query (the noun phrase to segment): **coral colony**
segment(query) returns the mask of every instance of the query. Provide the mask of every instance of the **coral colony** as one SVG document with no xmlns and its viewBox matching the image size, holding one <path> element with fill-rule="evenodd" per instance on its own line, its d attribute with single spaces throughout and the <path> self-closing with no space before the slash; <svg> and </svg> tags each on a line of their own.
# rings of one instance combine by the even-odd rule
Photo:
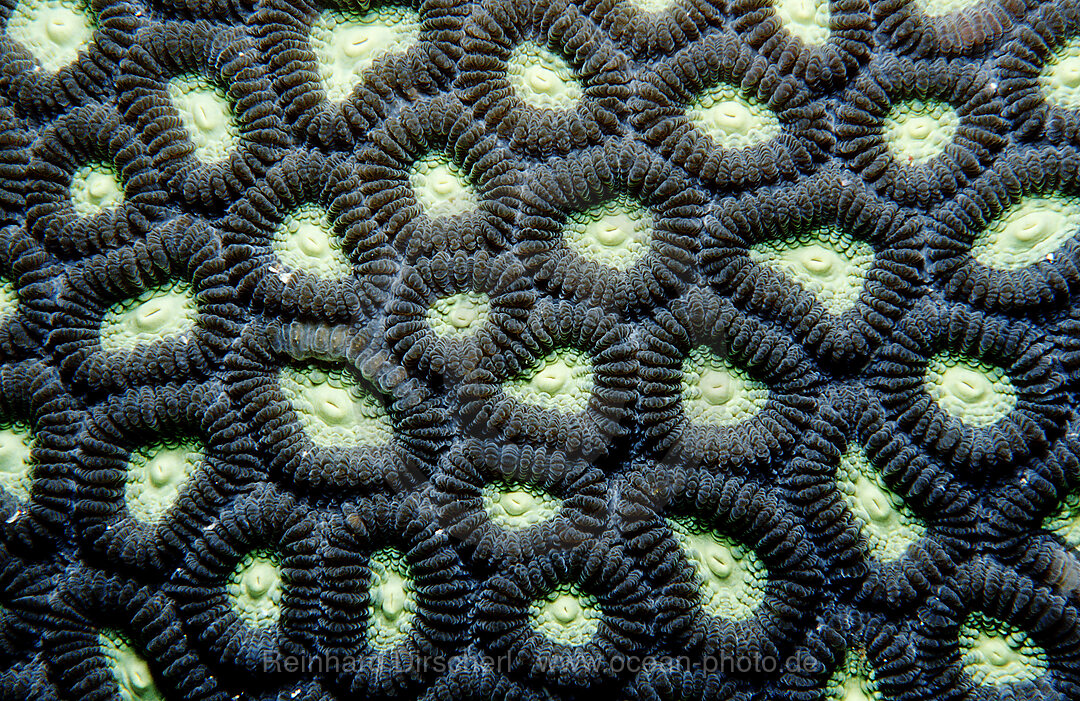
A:
<svg viewBox="0 0 1080 701">
<path fill-rule="evenodd" d="M 1080 698 L 1080 0 L 0 0 L 0 701 L 1072 701 Z"/>
</svg>

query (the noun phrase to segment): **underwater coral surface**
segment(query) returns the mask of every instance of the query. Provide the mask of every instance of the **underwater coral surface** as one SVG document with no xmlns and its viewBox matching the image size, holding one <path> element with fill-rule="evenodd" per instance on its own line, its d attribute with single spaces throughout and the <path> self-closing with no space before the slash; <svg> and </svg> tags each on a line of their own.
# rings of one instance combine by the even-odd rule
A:
<svg viewBox="0 0 1080 701">
<path fill-rule="evenodd" d="M 1080 0 L 0 0 L 0 701 L 1077 701 L 1080 690 Z"/>
</svg>

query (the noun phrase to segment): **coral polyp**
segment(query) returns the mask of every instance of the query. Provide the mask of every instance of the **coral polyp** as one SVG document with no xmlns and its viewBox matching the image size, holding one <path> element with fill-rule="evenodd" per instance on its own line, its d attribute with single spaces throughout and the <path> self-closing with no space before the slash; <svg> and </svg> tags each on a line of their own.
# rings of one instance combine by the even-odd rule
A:
<svg viewBox="0 0 1080 701">
<path fill-rule="evenodd" d="M 370 613 L 368 620 L 368 642 L 375 650 L 383 651 L 392 649 L 408 636 L 416 609 L 414 586 L 410 576 L 410 571 L 402 553 L 394 548 L 386 548 L 370 554 L 369 561 L 371 580 L 368 592 Z"/>
<path fill-rule="evenodd" d="M 874 558 L 884 563 L 895 561 L 906 553 L 908 549 L 926 534 L 926 524 L 913 513 L 900 497 L 887 488 L 880 475 L 870 463 L 863 451 L 856 448 L 848 450 L 841 458 L 836 477 L 837 485 L 850 511 L 856 520 Z"/>
<path fill-rule="evenodd" d="M 182 281 L 147 291 L 138 297 L 115 305 L 107 311 L 101 323 L 101 347 L 109 352 L 121 352 L 133 350 L 136 346 L 168 338 L 179 338 L 193 329 L 197 320 L 198 310 L 189 284 Z"/>
<path fill-rule="evenodd" d="M 181 122 L 193 144 L 195 158 L 205 163 L 212 163 L 224 159 L 236 147 L 239 135 L 230 101 L 223 89 L 200 76 L 177 76 L 169 81 L 167 91 L 180 117 Z"/>
<path fill-rule="evenodd" d="M 773 0 L 773 9 L 780 21 L 783 28 L 802 41 L 804 45 L 812 46 L 825 44 L 830 36 L 830 30 L 831 18 L 828 0 Z"/>
<path fill-rule="evenodd" d="M 92 40 L 96 22 L 88 3 L 81 0 L 19 0 L 5 26 L 5 34 L 28 49 L 45 70 L 54 72 L 73 62 Z"/>
<path fill-rule="evenodd" d="M 33 436 L 27 426 L 12 422 L 5 426 L 0 424 L 0 487 L 21 502 L 25 502 L 29 497 L 32 483 L 31 474 L 33 466 L 31 452 L 33 444 Z"/>
<path fill-rule="evenodd" d="M 526 40 L 515 47 L 508 58 L 506 67 L 507 77 L 517 96 L 526 104 L 538 109 L 574 109 L 582 95 L 582 86 L 574 76 L 573 70 L 563 58 L 546 47 Z"/>
<path fill-rule="evenodd" d="M 347 373 L 337 369 L 326 370 L 317 367 L 299 368 L 287 367 L 282 369 L 279 381 L 283 392 L 300 421 L 306 436 L 314 445 L 329 447 L 344 446 L 385 446 L 393 436 L 393 425 L 388 414 L 379 399 L 356 383 Z"/>
<path fill-rule="evenodd" d="M 964 670 L 977 686 L 990 687 L 1034 681 L 1047 672 L 1046 651 L 1031 641 L 1027 634 L 1015 627 L 979 613 L 973 613 L 961 626 L 959 639 L 961 659 Z"/>
<path fill-rule="evenodd" d="M 926 383 L 927 391 L 943 409 L 969 425 L 978 426 L 991 425 L 1009 414 L 1016 406 L 1016 391 L 1008 376 L 1002 368 L 951 353 L 942 353 L 931 358 L 926 371 Z"/>
<path fill-rule="evenodd" d="M 580 413 L 587 407 L 593 386 L 591 362 L 587 355 L 570 348 L 556 350 L 542 358 L 520 376 L 504 384 L 503 389 L 510 397 L 541 407 L 571 414 Z"/>
<path fill-rule="evenodd" d="M 920 165 L 943 153 L 954 137 L 959 121 L 955 109 L 943 102 L 911 100 L 893 106 L 884 121 L 884 138 L 895 159 L 904 164 Z"/>
<path fill-rule="evenodd" d="M 735 86 L 722 83 L 701 93 L 687 108 L 687 115 L 693 124 L 714 141 L 720 148 L 735 149 L 745 148 L 766 142 L 780 135 L 781 125 L 775 113 L 752 96 L 745 95 Z"/>
<path fill-rule="evenodd" d="M 755 244 L 750 250 L 750 258 L 757 263 L 771 267 L 791 277 L 805 289 L 813 293 L 825 308 L 832 314 L 841 315 L 853 308 L 861 296 L 867 275 L 875 261 L 875 253 L 872 246 L 836 229 L 816 231 L 794 240 L 771 241 Z"/>
<path fill-rule="evenodd" d="M 101 647 L 108 660 L 110 670 L 117 686 L 122 701 L 160 701 L 164 698 L 155 683 L 153 674 L 146 661 L 122 635 L 113 631 L 107 631 L 100 634 Z"/>
<path fill-rule="evenodd" d="M 1057 48 L 1050 59 L 1043 67 L 1038 79 L 1042 94 L 1047 103 L 1055 107 L 1066 109 L 1075 109 L 1080 107 L 1080 38 L 1073 38 Z"/>
<path fill-rule="evenodd" d="M 601 614 L 595 598 L 584 593 L 574 586 L 564 586 L 553 591 L 545 597 L 534 601 L 530 607 L 530 622 L 534 630 L 553 641 L 564 645 L 577 646 L 586 644 L 596 635 Z"/>
<path fill-rule="evenodd" d="M 389 54 L 405 52 L 419 40 L 419 16 L 409 6 L 381 5 L 364 12 L 330 9 L 322 11 L 311 27 L 309 37 L 318 62 L 319 77 L 329 101 L 340 101 L 347 98 L 369 69 L 378 61 Z"/>
<path fill-rule="evenodd" d="M 271 627 L 277 624 L 280 618 L 281 591 L 282 587 L 279 557 L 272 552 L 256 551 L 246 555 L 234 571 L 228 582 L 227 591 L 232 609 L 246 625 L 257 627 Z"/>
<path fill-rule="evenodd" d="M 682 399 L 684 410 L 689 420 L 720 426 L 737 424 L 758 414 L 766 405 L 769 395 L 768 386 L 750 377 L 747 373 L 705 347 L 698 347 L 693 349 L 683 364 Z"/>
<path fill-rule="evenodd" d="M 125 500 L 128 511 L 133 518 L 150 524 L 158 519 L 172 506 L 186 482 L 192 477 L 202 461 L 201 451 L 196 443 L 188 441 L 172 447 L 161 444 L 134 452 L 131 456 L 128 479 L 125 491 Z"/>
<path fill-rule="evenodd" d="M 766 567 L 752 550 L 724 535 L 686 518 L 668 519 L 668 523 L 694 568 L 699 584 L 702 608 L 708 615 L 735 621 L 750 619 L 764 600 L 768 574 Z"/>
</svg>

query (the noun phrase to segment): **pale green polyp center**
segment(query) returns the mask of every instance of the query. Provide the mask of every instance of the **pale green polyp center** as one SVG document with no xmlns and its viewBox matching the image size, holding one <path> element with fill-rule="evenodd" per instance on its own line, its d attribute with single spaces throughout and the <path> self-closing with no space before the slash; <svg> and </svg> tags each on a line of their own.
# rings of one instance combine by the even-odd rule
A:
<svg viewBox="0 0 1080 701">
<path fill-rule="evenodd" d="M 574 646 L 587 644 L 597 633 L 602 615 L 595 597 L 584 593 L 575 585 L 565 585 L 557 589 L 544 598 L 533 601 L 530 607 L 530 621 L 533 629 L 547 638 L 563 645 Z"/>
<path fill-rule="evenodd" d="M 182 280 L 174 283 L 151 289 L 134 299 L 125 300 L 112 306 L 103 317 L 100 335 L 102 349 L 108 352 L 128 352 L 141 344 L 150 343 L 169 338 L 176 338 L 188 343 L 187 335 L 197 324 L 198 311 L 190 284 Z"/>
<path fill-rule="evenodd" d="M 194 146 L 194 157 L 205 164 L 223 160 L 237 147 L 240 137 L 231 103 L 224 90 L 200 76 L 185 75 L 174 77 L 169 81 L 167 91 Z"/>
<path fill-rule="evenodd" d="M 493 523 L 503 529 L 513 531 L 522 530 L 553 519 L 562 505 L 562 500 L 536 487 L 514 482 L 510 483 L 498 481 L 485 485 L 482 494 L 483 507 Z"/>
<path fill-rule="evenodd" d="M 104 210 L 114 207 L 122 202 L 124 195 L 123 186 L 119 181 L 115 169 L 109 164 L 94 162 L 84 165 L 76 170 L 72 178 L 70 189 L 74 209 L 79 216 L 93 216 Z"/>
<path fill-rule="evenodd" d="M 915 0 L 915 3 L 923 13 L 930 17 L 937 17 L 961 11 L 977 5 L 984 0 Z"/>
<path fill-rule="evenodd" d="M 944 351 L 932 357 L 926 369 L 925 386 L 931 396 L 945 411 L 971 426 L 988 426 L 1005 417 L 1015 408 L 1017 400 L 1016 391 L 1011 381 L 1002 368 Z"/>
<path fill-rule="evenodd" d="M 756 244 L 749 249 L 749 257 L 756 263 L 767 266 L 789 277 L 817 297 L 818 301 L 833 315 L 841 315 L 855 306 L 861 294 L 868 273 L 873 266 L 875 253 L 872 246 L 838 229 L 830 228 L 815 231 L 793 240 L 769 241 Z"/>
<path fill-rule="evenodd" d="M 767 403 L 769 392 L 767 385 L 750 377 L 745 371 L 732 365 L 726 360 L 704 347 L 694 348 L 683 364 L 682 397 L 683 407 L 690 421 L 722 426 L 730 426 L 751 418 L 761 411 Z"/>
<path fill-rule="evenodd" d="M 884 136 L 887 146 L 897 161 L 906 165 L 921 165 L 941 154 L 954 137 L 959 123 L 959 117 L 954 109 L 947 103 L 934 100 L 921 100 L 913 99 L 895 104 L 884 119 Z"/>
<path fill-rule="evenodd" d="M 467 293 L 463 292 L 437 299 L 427 311 L 427 320 L 434 333 L 440 337 L 470 335 L 476 333 L 488 320 L 491 310 L 489 295 L 481 293 Z"/>
<path fill-rule="evenodd" d="M 575 108 L 583 93 L 582 87 L 567 61 L 548 49 L 531 41 L 525 41 L 514 48 L 507 60 L 507 78 L 515 93 L 525 104 L 538 109 L 556 109 L 567 110 Z"/>
<path fill-rule="evenodd" d="M 78 54 L 91 43 L 95 29 L 96 19 L 86 3 L 70 0 L 19 0 L 8 22 L 5 31 L 10 38 L 22 44 L 47 71 L 55 72 L 76 60 Z"/>
<path fill-rule="evenodd" d="M 17 313 L 18 301 L 18 296 L 13 283 L 6 280 L 0 280 L 0 323 L 3 323 L 11 315 Z"/>
<path fill-rule="evenodd" d="M 586 410 L 593 388 L 593 370 L 591 360 L 587 354 L 570 348 L 563 348 L 552 352 L 536 364 L 525 374 L 503 384 L 503 390 L 509 397 L 544 408 L 568 414 L 577 414 Z"/>
<path fill-rule="evenodd" d="M 364 13 L 346 10 L 323 10 L 311 27 L 309 39 L 317 60 L 319 77 L 329 101 L 343 101 L 361 81 L 364 73 L 378 60 L 391 54 L 405 52 L 420 40 L 420 19 L 417 12 L 405 6 L 384 5 Z"/>
<path fill-rule="evenodd" d="M 1059 195 L 1047 197 L 1026 197 L 1006 211 L 986 227 L 972 243 L 971 254 L 977 262 L 988 267 L 1001 270 L 1014 270 L 1028 266 L 1043 260 L 1053 260 L 1054 254 L 1064 242 L 1073 237 L 1080 228 L 1080 198 Z"/>
<path fill-rule="evenodd" d="M 668 523 L 694 568 L 701 594 L 701 604 L 707 615 L 736 621 L 750 619 L 764 600 L 768 576 L 766 567 L 753 551 L 732 539 L 690 518 L 670 518 Z"/>
<path fill-rule="evenodd" d="M 344 371 L 335 369 L 328 371 L 315 367 L 300 369 L 288 366 L 281 369 L 279 377 L 280 386 L 298 418 L 305 433 L 312 443 L 320 447 L 383 447 L 393 439 L 393 422 L 379 399 L 363 388 Z"/>
<path fill-rule="evenodd" d="M 475 210 L 478 204 L 478 198 L 465 172 L 445 154 L 435 153 L 417 161 L 410 170 L 410 182 L 416 199 L 428 217 L 433 218 L 453 216 Z"/>
<path fill-rule="evenodd" d="M 831 20 L 828 0 L 772 0 L 772 5 L 775 13 L 781 21 L 784 28 L 807 45 L 821 45 L 828 41 L 830 34 L 830 24 Z"/>
<path fill-rule="evenodd" d="M 279 261 L 292 270 L 301 270 L 325 279 L 337 279 L 349 276 L 353 268 L 342 250 L 340 237 L 335 233 L 327 212 L 317 205 L 305 204 L 288 214 L 275 230 L 272 246 Z M 288 277 L 288 272 L 278 271 L 279 276 Z"/>
<path fill-rule="evenodd" d="M 257 628 L 268 628 L 276 625 L 280 618 L 282 585 L 281 572 L 277 555 L 267 551 L 255 551 L 247 555 L 234 571 L 227 585 L 227 593 L 232 610 L 248 625 Z"/>
<path fill-rule="evenodd" d="M 164 701 L 164 697 L 156 686 L 150 669 L 145 660 L 123 636 L 113 631 L 104 631 L 99 634 L 99 645 L 108 662 L 108 666 L 119 689 L 119 696 L 122 701 Z"/>
<path fill-rule="evenodd" d="M 407 638 L 417 609 L 415 588 L 408 565 L 402 552 L 394 548 L 384 548 L 372 554 L 369 560 L 371 575 L 369 588 L 368 641 L 375 650 L 382 651 L 391 649 Z"/>
<path fill-rule="evenodd" d="M 568 247 L 586 259 L 621 272 L 626 271 L 644 257 L 650 246 L 653 221 L 650 211 L 628 197 L 622 196 L 585 212 L 571 215 L 563 231 L 563 240 Z"/>
<path fill-rule="evenodd" d="M 1080 493 L 1071 492 L 1066 495 L 1057 511 L 1046 520 L 1045 526 L 1046 530 L 1060 537 L 1068 548 L 1080 548 Z"/>
<path fill-rule="evenodd" d="M 837 486 L 867 541 L 872 557 L 880 562 L 886 563 L 894 561 L 904 555 L 909 547 L 923 537 L 927 527 L 906 505 L 901 498 L 886 487 L 879 472 L 874 468 L 861 448 L 851 447 L 842 457 L 836 473 Z"/>
<path fill-rule="evenodd" d="M 1046 101 L 1052 106 L 1068 109 L 1080 109 L 1080 37 L 1073 37 L 1054 52 L 1040 73 L 1039 82 L 1042 93 Z"/>
<path fill-rule="evenodd" d="M 677 4 L 677 0 L 631 0 L 631 4 L 643 12 L 651 14 L 659 14 L 665 12 Z"/>
<path fill-rule="evenodd" d="M 183 485 L 195 472 L 203 459 L 202 450 L 196 441 L 185 441 L 176 446 L 160 445 L 133 452 L 129 460 L 128 477 L 125 488 L 125 499 L 129 513 L 138 521 L 152 523 L 159 519 L 176 500 Z"/>
<path fill-rule="evenodd" d="M 0 486 L 20 502 L 24 502 L 29 499 L 32 481 L 31 474 L 32 464 L 31 451 L 33 444 L 33 436 L 28 426 L 19 422 L 0 425 Z"/>
<path fill-rule="evenodd" d="M 979 613 L 972 613 L 960 628 L 959 643 L 962 664 L 965 671 L 978 686 L 991 686 L 1036 680 L 1048 670 L 1046 650 L 1034 643 L 1027 634 L 1015 627 Z"/>
<path fill-rule="evenodd" d="M 882 697 L 873 670 L 862 651 L 849 650 L 845 657 L 844 664 L 840 665 L 827 682 L 824 697 L 826 701 L 880 701 Z"/>
<path fill-rule="evenodd" d="M 755 98 L 747 95 L 734 85 L 721 83 L 699 95 L 695 101 L 687 106 L 687 115 L 691 122 L 722 149 L 737 149 L 750 147 L 771 140 L 781 134 L 781 125 L 776 114 Z"/>
</svg>

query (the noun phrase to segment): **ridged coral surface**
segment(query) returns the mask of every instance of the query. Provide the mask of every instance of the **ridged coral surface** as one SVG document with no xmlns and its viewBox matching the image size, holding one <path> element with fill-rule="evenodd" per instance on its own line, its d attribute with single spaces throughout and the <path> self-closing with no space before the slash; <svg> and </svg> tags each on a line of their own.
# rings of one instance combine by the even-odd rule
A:
<svg viewBox="0 0 1080 701">
<path fill-rule="evenodd" d="M 1075 701 L 1080 692 L 1080 0 L 0 0 L 0 701 Z"/>
</svg>

